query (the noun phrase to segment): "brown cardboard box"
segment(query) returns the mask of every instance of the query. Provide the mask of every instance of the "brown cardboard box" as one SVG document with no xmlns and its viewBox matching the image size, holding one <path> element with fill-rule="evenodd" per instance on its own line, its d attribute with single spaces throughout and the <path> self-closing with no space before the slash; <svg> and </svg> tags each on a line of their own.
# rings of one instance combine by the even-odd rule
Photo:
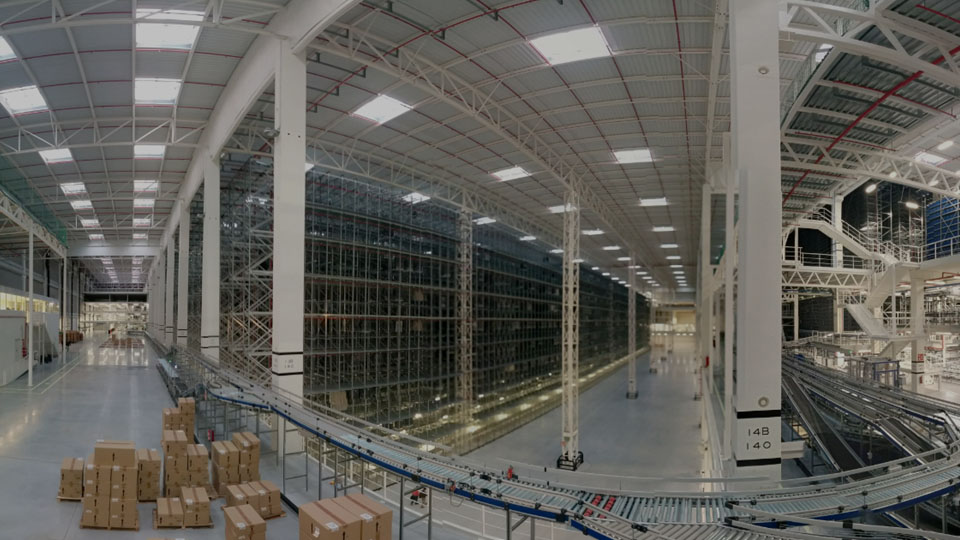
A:
<svg viewBox="0 0 960 540">
<path fill-rule="evenodd" d="M 163 430 L 173 430 L 180 429 L 181 419 L 180 410 L 177 408 L 162 408 L 162 424 Z"/>
<path fill-rule="evenodd" d="M 282 514 L 282 503 L 279 488 L 272 482 L 264 480 L 265 481 L 257 481 L 250 483 L 254 488 L 258 490 L 261 498 L 261 506 L 267 508 L 266 517 L 273 517 Z"/>
<path fill-rule="evenodd" d="M 225 496 L 226 501 L 225 506 L 229 507 L 247 504 L 246 500 L 246 496 L 244 492 L 240 487 L 240 485 L 230 485 L 226 487 Z"/>
<path fill-rule="evenodd" d="M 227 486 L 241 483 L 238 469 L 236 467 L 230 468 L 226 468 L 215 465 L 211 468 L 213 485 L 217 490 L 219 492 L 224 492 Z"/>
<path fill-rule="evenodd" d="M 246 504 L 252 507 L 262 517 L 260 496 L 258 491 L 248 483 L 243 483 L 238 486 L 246 498 Z"/>
<path fill-rule="evenodd" d="M 374 517 L 378 534 L 377 540 L 391 540 L 392 516 L 392 510 L 381 503 L 368 496 L 361 494 L 346 495 L 346 498 L 366 509 Z"/>
<path fill-rule="evenodd" d="M 346 540 L 346 532 L 333 517 L 326 513 L 318 503 L 320 501 L 313 501 L 299 506 L 299 536 L 301 540 Z"/>
<path fill-rule="evenodd" d="M 137 455 L 138 471 L 139 478 L 147 480 L 154 479 L 159 479 L 162 468 L 162 459 L 159 451 L 155 449 L 148 449 L 144 448 L 137 450 L 136 455 Z"/>
<path fill-rule="evenodd" d="M 248 505 L 242 505 L 234 507 L 228 507 L 224 509 L 226 525 L 226 538 L 232 540 L 238 540 L 242 539 L 251 540 L 265 540 L 266 534 L 266 523 L 253 508 Z"/>
<path fill-rule="evenodd" d="M 212 449 L 211 456 L 214 463 L 222 467 L 236 468 L 239 464 L 239 449 L 232 441 L 216 441 L 212 443 Z"/>
<path fill-rule="evenodd" d="M 188 470 L 193 471 L 207 471 L 209 468 L 209 453 L 205 446 L 201 444 L 193 444 L 187 446 L 187 452 Z"/>
<path fill-rule="evenodd" d="M 162 448 L 165 456 L 176 455 L 185 455 L 188 442 L 188 440 L 185 432 L 181 430 L 164 430 L 162 436 Z"/>
<path fill-rule="evenodd" d="M 138 525 L 138 509 L 136 501 L 125 500 L 121 503 L 123 508 L 122 515 L 122 526 L 125 528 L 136 528 Z"/>
<path fill-rule="evenodd" d="M 187 476 L 187 483 L 191 486 L 209 486 L 211 485 L 208 471 L 188 471 Z"/>
<path fill-rule="evenodd" d="M 83 479 L 84 471 L 84 462 L 82 458 L 65 458 L 62 462 L 61 466 L 60 483 L 58 494 L 59 497 L 77 499 L 83 496 L 83 491 L 84 483 Z"/>
<path fill-rule="evenodd" d="M 183 510 L 181 502 L 179 498 L 157 498 L 157 525 L 163 527 L 179 527 L 183 525 Z"/>
<path fill-rule="evenodd" d="M 189 470 L 189 459 L 186 454 L 169 454 L 164 456 L 164 471 L 172 471 L 185 472 Z"/>
<path fill-rule="evenodd" d="M 191 397 L 184 398 L 178 398 L 178 408 L 182 411 L 189 413 L 195 413 L 196 409 L 195 403 L 195 399 Z"/>
<path fill-rule="evenodd" d="M 359 518 L 361 523 L 361 535 L 360 540 L 378 540 L 377 521 L 373 515 L 367 509 L 344 497 L 338 497 L 330 500 L 341 507 L 352 515 Z"/>
<path fill-rule="evenodd" d="M 95 496 L 92 495 L 83 497 L 82 502 L 82 506 L 81 525 L 89 527 L 93 527 L 97 526 L 97 515 L 105 515 L 109 516 L 110 502 L 110 498 L 103 496 Z"/>
<path fill-rule="evenodd" d="M 109 510 L 110 517 L 109 518 L 109 526 L 113 528 L 118 528 L 123 526 L 123 508 L 122 499 L 118 498 L 112 498 L 110 503 Z"/>
<path fill-rule="evenodd" d="M 325 499 L 316 502 L 324 512 L 336 520 L 340 526 L 344 531 L 344 540 L 362 540 L 362 523 L 360 517 L 353 514 L 334 502 L 330 499 Z"/>
<path fill-rule="evenodd" d="M 126 467 L 136 467 L 136 448 L 133 442 L 129 441 L 99 441 L 95 444 L 94 451 L 94 464 L 99 465 L 118 465 Z"/>
<path fill-rule="evenodd" d="M 188 526 L 201 526 L 211 524 L 210 511 L 210 502 L 205 489 L 193 487 L 183 487 L 181 490 L 181 500 L 183 505 L 184 515 L 184 525 Z"/>
<path fill-rule="evenodd" d="M 247 465 L 240 464 L 237 468 L 239 481 L 242 483 L 246 483 L 252 481 L 259 479 L 254 477 L 251 468 Z"/>
<path fill-rule="evenodd" d="M 112 483 L 112 467 L 108 466 L 97 466 L 97 474 L 96 489 L 95 493 L 99 495 L 109 495 Z"/>
</svg>

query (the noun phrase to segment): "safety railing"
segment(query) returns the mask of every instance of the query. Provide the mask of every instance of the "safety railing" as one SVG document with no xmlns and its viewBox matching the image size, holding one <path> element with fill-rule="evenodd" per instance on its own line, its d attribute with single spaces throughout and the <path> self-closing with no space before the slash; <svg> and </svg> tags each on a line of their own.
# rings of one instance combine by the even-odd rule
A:
<svg viewBox="0 0 960 540">
<path fill-rule="evenodd" d="M 878 240 L 867 235 L 859 228 L 852 225 L 848 222 L 841 220 L 839 231 L 869 251 L 881 254 L 901 262 L 920 262 L 922 250 L 917 246 L 904 246 L 891 242 Z M 805 219 L 813 221 L 819 221 L 835 227 L 831 208 L 824 207 L 807 215 Z"/>
<path fill-rule="evenodd" d="M 788 263 L 792 262 L 802 267 L 830 268 L 835 267 L 833 254 L 827 253 L 813 253 L 804 251 L 803 248 L 795 248 L 792 246 L 787 246 L 784 250 L 784 261 Z M 844 255 L 840 267 L 846 269 L 867 269 L 867 263 L 861 258 L 849 255 Z"/>
</svg>

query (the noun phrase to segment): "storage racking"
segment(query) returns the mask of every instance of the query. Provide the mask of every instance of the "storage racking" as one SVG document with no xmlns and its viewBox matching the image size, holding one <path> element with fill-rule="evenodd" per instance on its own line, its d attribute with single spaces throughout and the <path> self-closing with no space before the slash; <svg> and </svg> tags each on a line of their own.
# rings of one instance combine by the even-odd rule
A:
<svg viewBox="0 0 960 540">
<path fill-rule="evenodd" d="M 925 210 L 925 242 L 924 259 L 928 260 L 951 255 L 960 251 L 960 200 L 952 198 L 943 197 L 929 203 Z"/>
</svg>

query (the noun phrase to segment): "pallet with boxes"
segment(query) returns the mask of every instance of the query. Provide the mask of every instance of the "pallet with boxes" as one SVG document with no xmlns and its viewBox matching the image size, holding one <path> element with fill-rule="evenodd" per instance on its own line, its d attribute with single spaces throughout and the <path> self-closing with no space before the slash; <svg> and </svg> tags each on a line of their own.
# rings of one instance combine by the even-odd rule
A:
<svg viewBox="0 0 960 540">
<path fill-rule="evenodd" d="M 130 529 L 139 530 L 139 524 L 137 504 L 138 472 L 136 449 L 133 442 L 125 441 L 98 441 L 95 446 L 94 453 L 86 462 L 83 473 L 83 489 L 82 510 L 80 526 L 90 528 L 121 529 Z"/>
<path fill-rule="evenodd" d="M 181 430 L 164 430 L 162 437 L 163 463 L 163 492 L 167 497 L 178 496 L 182 487 L 192 487 L 196 485 L 206 487 L 209 483 L 208 473 L 206 472 L 207 454 L 204 446 L 189 444 L 186 433 Z M 190 468 L 191 456 L 193 457 L 194 469 Z M 201 446 L 202 451 L 192 447 Z"/>
<path fill-rule="evenodd" d="M 392 511 L 382 504 L 362 494 L 354 494 L 336 498 L 309 502 L 299 507 L 299 540 L 391 540 Z"/>
<path fill-rule="evenodd" d="M 136 450 L 138 469 L 138 484 L 137 497 L 140 502 L 152 502 L 157 500 L 161 493 L 162 469 L 162 460 L 160 452 L 155 449 L 148 449 L 144 448 Z"/>
<path fill-rule="evenodd" d="M 197 487 L 182 487 L 180 497 L 157 498 L 157 507 L 153 513 L 154 528 L 190 528 L 213 527 L 210 510 L 211 505 L 205 488 Z"/>
<path fill-rule="evenodd" d="M 226 500 L 224 507 L 241 506 L 247 504 L 256 509 L 262 518 L 268 519 L 285 515 L 282 509 L 280 489 L 273 483 L 269 481 L 256 481 L 227 486 L 224 496 Z"/>
<path fill-rule="evenodd" d="M 241 506 L 228 507 L 224 509 L 225 523 L 225 540 L 266 540 L 266 523 L 256 510 L 251 505 L 239 505 Z"/>
<path fill-rule="evenodd" d="M 162 430 L 180 430 L 190 434 L 194 432 L 196 408 L 194 398 L 178 398 L 178 407 L 166 408 L 162 408 Z"/>
</svg>

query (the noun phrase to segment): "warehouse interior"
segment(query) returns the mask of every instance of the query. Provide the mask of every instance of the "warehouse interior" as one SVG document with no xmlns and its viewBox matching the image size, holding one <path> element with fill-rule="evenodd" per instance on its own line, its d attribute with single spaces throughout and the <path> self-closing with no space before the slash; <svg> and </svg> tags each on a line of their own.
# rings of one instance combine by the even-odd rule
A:
<svg viewBox="0 0 960 540">
<path fill-rule="evenodd" d="M 0 539 L 457 540 L 461 539 L 553 540 L 926 538 L 960 538 L 960 3 L 945 0 L 11 0 L 0 6 Z"/>
</svg>

